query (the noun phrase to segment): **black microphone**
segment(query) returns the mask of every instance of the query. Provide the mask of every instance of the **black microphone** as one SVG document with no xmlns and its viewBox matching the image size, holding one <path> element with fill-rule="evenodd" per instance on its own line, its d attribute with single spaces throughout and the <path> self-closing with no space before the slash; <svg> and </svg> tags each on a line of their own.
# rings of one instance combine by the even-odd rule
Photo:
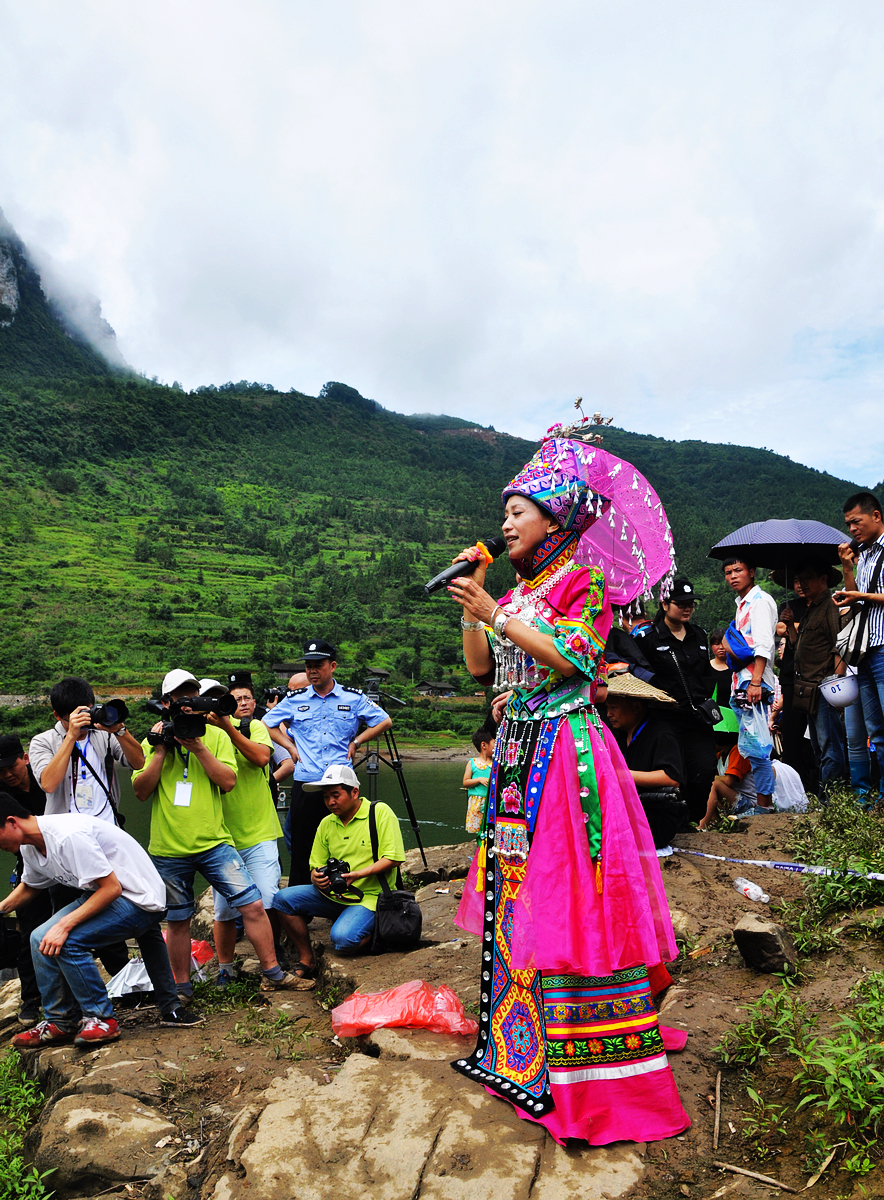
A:
<svg viewBox="0 0 884 1200">
<path fill-rule="evenodd" d="M 425 594 L 429 596 L 447 584 L 453 579 L 471 574 L 475 571 L 481 559 L 459 561 L 450 565 L 424 585 Z M 496 558 L 503 552 L 506 547 L 505 539 L 501 536 L 496 536 L 485 540 L 483 544 L 492 557 Z"/>
</svg>

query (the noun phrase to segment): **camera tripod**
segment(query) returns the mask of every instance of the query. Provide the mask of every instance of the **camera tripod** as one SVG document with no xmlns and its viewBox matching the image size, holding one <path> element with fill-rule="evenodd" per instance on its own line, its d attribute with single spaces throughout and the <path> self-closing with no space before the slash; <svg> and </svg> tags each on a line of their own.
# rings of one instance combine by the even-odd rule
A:
<svg viewBox="0 0 884 1200">
<path fill-rule="evenodd" d="M 382 762 L 394 771 L 401 791 L 403 800 L 424 866 L 428 868 L 427 860 L 422 842 L 418 823 L 403 772 L 403 763 L 391 728 L 383 733 L 387 754 L 382 753 L 378 738 L 368 743 L 362 757 L 353 761 L 352 766 L 354 770 L 367 763 L 367 797 L 370 802 L 377 801 L 377 782 Z M 379 686 L 380 680 L 376 678 L 368 678 L 362 691 L 375 703 L 379 703 L 381 694 Z M 406 702 L 384 693 L 384 699 L 388 702 L 392 701 L 404 707 Z"/>
</svg>

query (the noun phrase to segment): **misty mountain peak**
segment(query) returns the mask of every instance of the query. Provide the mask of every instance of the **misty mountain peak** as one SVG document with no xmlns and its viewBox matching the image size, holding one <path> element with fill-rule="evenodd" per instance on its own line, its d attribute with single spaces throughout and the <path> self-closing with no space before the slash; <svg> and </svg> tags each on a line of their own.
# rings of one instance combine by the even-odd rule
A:
<svg viewBox="0 0 884 1200">
<path fill-rule="evenodd" d="M 20 374 L 59 375 L 131 370 L 117 346 L 115 332 L 102 315 L 99 300 L 65 278 L 45 253 L 27 248 L 0 209 L 0 368 Z"/>
</svg>

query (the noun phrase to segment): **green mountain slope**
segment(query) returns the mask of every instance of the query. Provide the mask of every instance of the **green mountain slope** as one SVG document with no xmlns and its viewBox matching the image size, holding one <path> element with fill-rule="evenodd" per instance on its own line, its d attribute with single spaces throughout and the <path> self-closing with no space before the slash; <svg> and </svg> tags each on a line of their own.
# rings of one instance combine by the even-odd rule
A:
<svg viewBox="0 0 884 1200">
<path fill-rule="evenodd" d="M 318 634 L 340 643 L 343 677 L 359 681 L 370 664 L 392 670 L 391 688 L 454 674 L 465 692 L 473 689 L 461 670 L 458 613 L 446 598 L 423 599 L 422 583 L 466 544 L 496 531 L 500 520 L 499 490 L 531 454 L 533 444 L 461 421 L 391 414 L 344 385 L 328 385 L 319 399 L 244 383 L 190 393 L 117 376 L 56 381 L 0 375 L 0 413 L 7 435 L 0 444 L 0 573 L 0 692 L 41 686 L 69 670 L 107 686 L 154 685 L 170 663 L 209 674 L 248 664 L 268 675 L 271 662 L 296 659 L 303 639 Z M 677 442 L 606 429 L 604 446 L 634 463 L 658 490 L 673 524 L 680 567 L 693 576 L 706 600 L 699 619 L 710 626 L 733 610 L 717 565 L 704 557 L 709 547 L 734 526 L 770 516 L 811 516 L 839 526 L 841 502 L 855 485 L 795 464 L 766 450 Z M 493 587 L 503 592 L 512 577 L 506 559 L 493 567 Z"/>
</svg>

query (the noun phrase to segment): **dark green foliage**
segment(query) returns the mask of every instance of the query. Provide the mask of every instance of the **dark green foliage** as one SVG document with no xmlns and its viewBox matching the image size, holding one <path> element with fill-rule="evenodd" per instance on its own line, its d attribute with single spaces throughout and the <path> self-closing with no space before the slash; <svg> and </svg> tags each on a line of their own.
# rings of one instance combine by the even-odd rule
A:
<svg viewBox="0 0 884 1200">
<path fill-rule="evenodd" d="M 0 373 L 0 412 L 7 435 L 0 450 L 0 614 L 0 692 L 34 690 L 66 672 L 83 673 L 100 686 L 152 685 L 173 662 L 210 674 L 250 666 L 269 679 L 273 662 L 294 663 L 307 636 L 324 636 L 340 645 L 341 677 L 359 683 L 368 665 L 392 670 L 390 689 L 407 693 L 413 681 L 454 677 L 462 695 L 478 690 L 462 669 L 457 610 L 444 595 L 425 600 L 421 584 L 464 546 L 498 531 L 501 488 L 533 453 L 533 444 L 455 419 L 397 416 L 342 384 L 328 384 L 320 399 L 246 382 L 188 392 L 121 375 L 43 380 Z M 708 627 L 733 611 L 718 564 L 704 558 L 710 545 L 736 525 L 765 516 L 810 516 L 838 524 L 841 500 L 854 486 L 760 450 L 667 441 L 606 429 L 605 447 L 635 463 L 658 489 L 673 523 L 680 563 L 705 599 L 699 618 Z M 460 731 L 470 717 L 433 707 L 408 718 L 428 729 Z M 489 590 L 500 595 L 513 580 L 505 557 L 489 571 Z M 747 490 L 746 477 L 764 482 Z"/>
</svg>

